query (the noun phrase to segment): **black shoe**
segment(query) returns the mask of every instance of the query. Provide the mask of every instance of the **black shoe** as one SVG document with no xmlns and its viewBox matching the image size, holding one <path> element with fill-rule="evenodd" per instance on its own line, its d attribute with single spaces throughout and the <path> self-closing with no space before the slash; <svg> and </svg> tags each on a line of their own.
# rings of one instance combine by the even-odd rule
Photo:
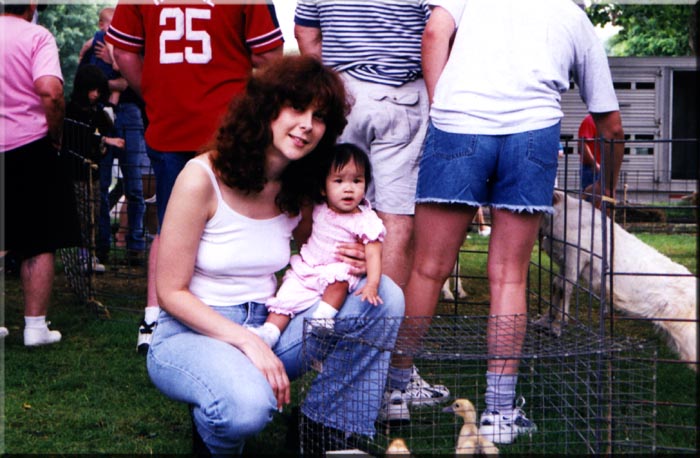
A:
<svg viewBox="0 0 700 458">
<path fill-rule="evenodd" d="M 190 416 L 192 428 L 192 456 L 197 457 L 208 458 L 212 456 L 211 452 L 209 450 L 198 432 L 195 422 L 194 423 L 193 411 L 192 407 L 189 407 Z"/>
<path fill-rule="evenodd" d="M 137 341 L 137 352 L 145 357 L 147 355 L 150 345 L 152 341 L 153 333 L 157 325 L 157 320 L 149 324 L 144 320 L 140 323 L 139 330 Z"/>
<path fill-rule="evenodd" d="M 316 422 L 301 414 L 299 423 L 300 435 L 300 453 L 305 457 L 325 457 L 327 451 L 348 449 L 348 445 L 345 438 L 345 433 L 341 431 Z"/>
<path fill-rule="evenodd" d="M 380 456 L 384 453 L 371 443 L 370 439 L 363 436 L 359 436 L 354 434 L 349 435 L 345 432 L 322 424 L 314 421 L 302 414 L 299 417 L 300 444 L 299 453 L 305 457 L 325 457 L 327 452 L 332 451 L 338 451 L 358 449 L 373 456 Z"/>
</svg>

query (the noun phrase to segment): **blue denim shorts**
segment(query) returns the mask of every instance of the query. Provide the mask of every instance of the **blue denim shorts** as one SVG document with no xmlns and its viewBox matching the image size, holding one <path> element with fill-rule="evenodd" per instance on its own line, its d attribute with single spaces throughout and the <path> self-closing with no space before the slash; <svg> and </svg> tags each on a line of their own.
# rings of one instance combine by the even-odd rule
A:
<svg viewBox="0 0 700 458">
<path fill-rule="evenodd" d="M 507 135 L 483 135 L 451 133 L 440 130 L 430 123 L 420 163 L 416 197 L 416 203 L 448 203 L 475 206 L 488 206 L 519 212 L 553 212 L 552 199 L 557 168 L 560 122 L 548 128 Z"/>
<path fill-rule="evenodd" d="M 161 152 L 153 149 L 147 146 L 147 152 L 154 172 L 156 183 L 156 199 L 158 223 L 158 233 L 160 231 L 168 201 L 177 176 L 189 160 L 195 156 L 195 152 Z"/>
</svg>

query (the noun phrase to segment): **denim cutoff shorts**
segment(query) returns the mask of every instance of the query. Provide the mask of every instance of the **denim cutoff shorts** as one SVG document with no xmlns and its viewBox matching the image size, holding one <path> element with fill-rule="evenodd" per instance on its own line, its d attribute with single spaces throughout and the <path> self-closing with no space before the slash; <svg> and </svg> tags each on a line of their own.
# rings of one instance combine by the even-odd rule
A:
<svg viewBox="0 0 700 458">
<path fill-rule="evenodd" d="M 513 134 L 496 135 L 463 134 L 441 131 L 430 122 L 420 163 L 415 203 L 447 203 L 474 206 L 488 206 L 518 212 L 553 212 L 552 199 L 557 169 L 560 128 L 560 123 L 543 129 Z"/>
</svg>

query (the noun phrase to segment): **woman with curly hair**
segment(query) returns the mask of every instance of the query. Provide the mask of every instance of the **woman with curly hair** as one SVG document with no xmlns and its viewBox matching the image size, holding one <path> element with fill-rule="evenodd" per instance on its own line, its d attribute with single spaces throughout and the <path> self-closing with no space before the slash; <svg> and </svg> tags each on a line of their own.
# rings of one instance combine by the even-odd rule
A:
<svg viewBox="0 0 700 458">
<path fill-rule="evenodd" d="M 311 57 L 280 57 L 252 75 L 243 94 L 234 99 L 221 125 L 213 148 L 190 160 L 176 180 L 161 229 L 156 282 L 161 311 L 147 358 L 148 372 L 155 386 L 170 398 L 190 404 L 196 431 L 213 455 L 241 453 L 245 438 L 261 431 L 272 418 L 272 413 L 290 402 L 290 380 L 305 372 L 301 355 L 303 319 L 313 313 L 317 305 L 294 317 L 273 349 L 249 329 L 264 323 L 268 312 L 264 304 L 276 293 L 276 273 L 289 263 L 291 235 L 302 244 L 311 232 L 306 207 L 311 201 L 319 165 L 345 126 L 348 107 L 342 82 L 336 74 Z M 389 329 L 381 318 L 403 316 L 403 297 L 399 288 L 384 276 L 378 290 L 385 304 L 378 308 L 349 295 L 337 318 L 351 317 L 344 331 L 379 342 L 378 346 L 338 346 L 343 358 L 328 357 L 322 374 L 313 382 L 302 408 L 303 420 L 338 433 L 324 436 L 345 440 L 353 434 L 373 435 L 376 415 L 379 410 L 389 355 L 377 349 L 394 343 L 400 320 L 392 320 Z M 338 257 L 354 264 L 358 274 L 365 271 L 362 247 L 354 244 L 346 247 Z"/>
</svg>

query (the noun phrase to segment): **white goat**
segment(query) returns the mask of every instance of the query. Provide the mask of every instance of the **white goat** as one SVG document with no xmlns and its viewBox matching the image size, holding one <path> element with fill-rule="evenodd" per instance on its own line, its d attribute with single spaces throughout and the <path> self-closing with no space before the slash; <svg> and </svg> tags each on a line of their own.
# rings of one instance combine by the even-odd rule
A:
<svg viewBox="0 0 700 458">
<path fill-rule="evenodd" d="M 612 259 L 613 289 L 611 299 L 615 308 L 631 315 L 651 319 L 654 324 L 668 333 L 671 347 L 679 353 L 682 360 L 688 361 L 691 368 L 697 371 L 697 280 L 688 269 L 673 261 L 614 223 L 610 232 L 611 219 L 606 219 L 608 235 L 607 259 Z M 547 313 L 536 324 L 548 326 L 558 335 L 567 318 L 574 284 L 582 277 L 595 293 L 600 293 L 602 273 L 602 214 L 589 203 L 556 191 L 553 198 L 555 214 L 544 216 L 542 224 L 542 247 L 559 267 L 561 276 L 555 278 L 552 305 L 556 310 L 553 314 Z"/>
</svg>

